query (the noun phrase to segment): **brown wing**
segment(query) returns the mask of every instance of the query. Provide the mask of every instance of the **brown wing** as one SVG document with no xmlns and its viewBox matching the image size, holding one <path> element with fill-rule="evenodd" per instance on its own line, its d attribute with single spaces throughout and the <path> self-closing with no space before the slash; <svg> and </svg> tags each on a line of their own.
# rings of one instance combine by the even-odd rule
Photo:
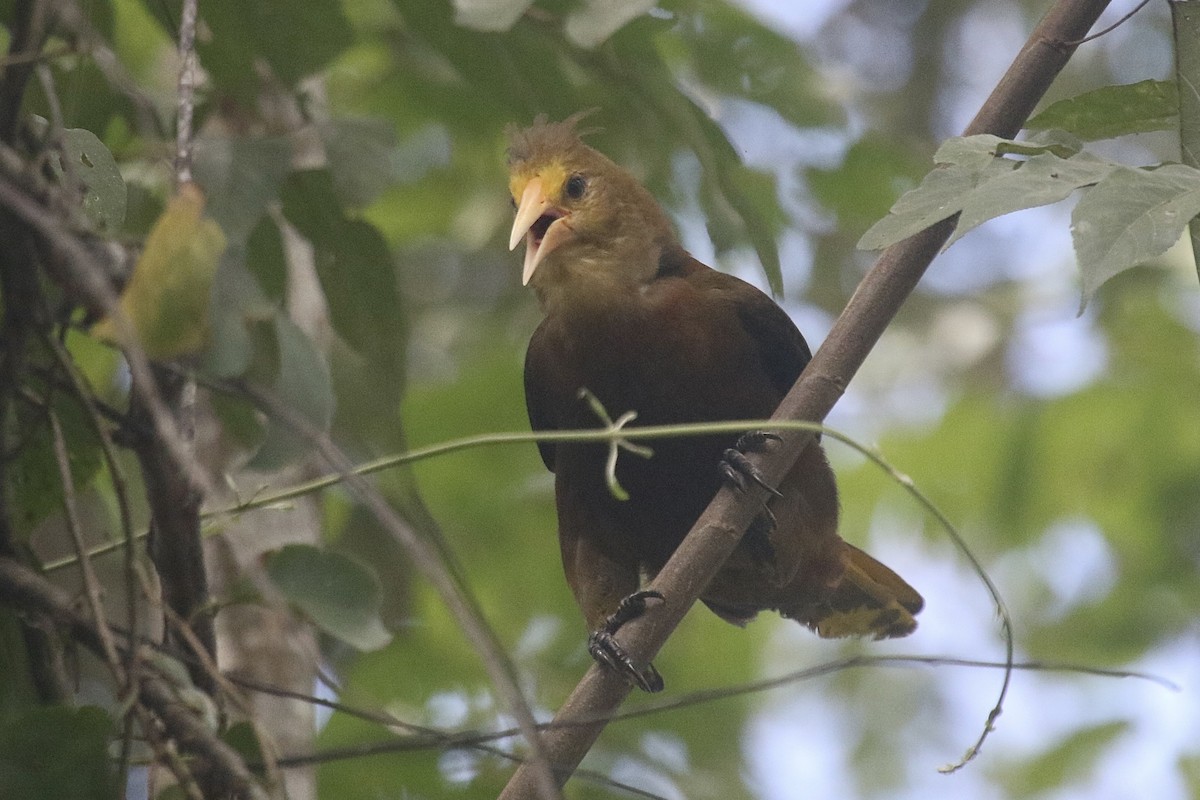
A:
<svg viewBox="0 0 1200 800">
<path fill-rule="evenodd" d="M 524 382 L 527 411 L 532 431 L 554 430 L 555 426 L 548 412 L 548 372 L 550 368 L 547 361 L 546 323 L 544 320 L 533 334 L 526 355 L 524 371 Z M 554 471 L 555 444 L 538 441 L 538 448 L 543 461 L 548 470 Z"/>
<path fill-rule="evenodd" d="M 733 305 L 742 329 L 756 345 L 763 367 L 780 398 L 788 392 L 811 358 L 811 352 L 803 336 L 786 312 L 764 293 L 741 279 L 712 269 L 688 256 L 674 266 L 674 272 L 707 291 L 720 294 L 722 301 Z"/>
</svg>

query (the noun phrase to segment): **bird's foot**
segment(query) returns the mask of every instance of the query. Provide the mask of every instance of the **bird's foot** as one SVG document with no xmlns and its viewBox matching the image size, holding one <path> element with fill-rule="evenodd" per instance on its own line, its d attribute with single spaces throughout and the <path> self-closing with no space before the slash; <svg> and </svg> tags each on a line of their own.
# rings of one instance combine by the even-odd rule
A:
<svg viewBox="0 0 1200 800">
<path fill-rule="evenodd" d="M 746 491 L 750 482 L 756 483 L 778 498 L 782 494 L 773 487 L 767 484 L 763 475 L 747 458 L 746 452 L 757 452 L 766 450 L 770 441 L 780 441 L 780 437 L 776 434 L 764 431 L 750 431 L 740 437 L 734 448 L 726 449 L 720 467 L 723 477 L 740 491 Z"/>
<path fill-rule="evenodd" d="M 663 594 L 653 590 L 642 590 L 633 593 L 622 599 L 615 612 L 607 618 L 603 627 L 591 633 L 588 640 L 588 650 L 595 661 L 621 674 L 644 691 L 652 693 L 660 691 L 664 688 L 663 679 L 652 664 L 638 665 L 615 639 L 615 635 L 621 626 L 644 613 L 649 599 L 663 600 Z"/>
<path fill-rule="evenodd" d="M 760 471 L 750 462 L 744 453 L 762 451 L 768 448 L 770 442 L 781 440 L 777 434 L 759 430 L 745 433 L 738 440 L 734 448 L 726 450 L 720 467 L 723 477 L 741 492 L 746 492 L 750 482 L 758 484 L 776 497 L 782 497 L 780 492 L 766 483 Z M 765 504 L 747 530 L 744 541 L 753 555 L 765 561 L 771 561 L 774 556 L 774 548 L 769 538 L 776 526 L 776 519 L 770 508 Z"/>
</svg>

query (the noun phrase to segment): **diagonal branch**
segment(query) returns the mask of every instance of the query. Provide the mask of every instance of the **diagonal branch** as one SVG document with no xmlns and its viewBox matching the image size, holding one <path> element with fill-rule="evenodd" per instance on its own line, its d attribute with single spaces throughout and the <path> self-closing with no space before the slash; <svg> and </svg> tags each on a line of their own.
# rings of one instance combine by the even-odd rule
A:
<svg viewBox="0 0 1200 800">
<path fill-rule="evenodd" d="M 952 231 L 953 220 L 945 220 L 886 250 L 869 271 L 807 368 L 775 413 L 775 418 L 820 421 L 827 415 Z M 652 584 L 667 599 L 650 612 L 624 626 L 620 634 L 621 643 L 634 658 L 649 662 L 735 547 L 765 498 L 765 490 L 754 487 L 743 496 L 723 487 Z M 964 134 L 990 133 L 1007 138 L 1014 137 L 1075 49 L 1066 43 L 1081 40 L 1108 4 L 1109 0 L 1059 0 L 1043 18 Z M 631 690 L 622 677 L 593 665 L 555 716 L 557 724 L 582 719 L 602 721 L 581 725 L 555 727 L 543 735 L 543 743 L 559 777 L 577 766 L 606 725 L 602 720 L 613 713 Z M 754 461 L 772 485 L 782 479 L 812 436 L 810 432 L 783 433 L 783 445 Z M 522 765 L 501 794 L 501 800 L 522 800 L 537 797 L 537 784 L 532 773 Z"/>
</svg>

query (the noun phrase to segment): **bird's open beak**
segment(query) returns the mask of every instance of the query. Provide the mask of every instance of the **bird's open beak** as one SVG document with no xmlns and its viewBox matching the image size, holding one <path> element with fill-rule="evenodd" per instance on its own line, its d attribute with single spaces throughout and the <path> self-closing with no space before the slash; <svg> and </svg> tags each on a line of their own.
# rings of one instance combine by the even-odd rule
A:
<svg viewBox="0 0 1200 800">
<path fill-rule="evenodd" d="M 527 246 L 522 276 L 522 284 L 527 285 L 538 266 L 550 252 L 574 236 L 574 232 L 568 222 L 566 212 L 553 206 L 547 197 L 541 179 L 535 176 L 527 184 L 517 209 L 510 237 L 510 250 L 514 249 L 520 240 L 525 237 Z"/>
</svg>

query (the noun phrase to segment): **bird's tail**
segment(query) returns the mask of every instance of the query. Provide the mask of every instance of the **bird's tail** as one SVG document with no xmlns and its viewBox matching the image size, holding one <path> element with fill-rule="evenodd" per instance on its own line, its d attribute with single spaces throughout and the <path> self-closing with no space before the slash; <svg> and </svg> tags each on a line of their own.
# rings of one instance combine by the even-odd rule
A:
<svg viewBox="0 0 1200 800">
<path fill-rule="evenodd" d="M 822 637 L 831 638 L 854 636 L 871 636 L 877 639 L 901 637 L 910 634 L 916 627 L 915 616 L 925 605 L 922 596 L 895 572 L 857 547 L 846 543 L 843 553 L 844 569 L 842 580 L 825 602 L 802 619 Z"/>
</svg>

